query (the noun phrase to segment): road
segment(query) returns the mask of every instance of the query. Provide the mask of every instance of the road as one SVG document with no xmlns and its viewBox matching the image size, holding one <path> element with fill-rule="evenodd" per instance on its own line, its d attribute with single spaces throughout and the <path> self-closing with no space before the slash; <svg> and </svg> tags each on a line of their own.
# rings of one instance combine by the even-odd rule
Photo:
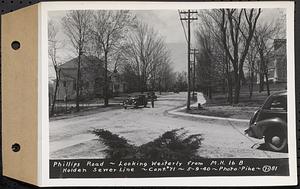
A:
<svg viewBox="0 0 300 189">
<path fill-rule="evenodd" d="M 244 131 L 249 124 L 245 123 L 198 118 L 191 118 L 187 116 L 177 116 L 169 114 L 168 111 L 174 109 L 184 106 L 186 102 L 186 93 L 179 93 L 160 96 L 156 102 L 154 109 L 149 107 L 136 109 L 108 109 L 107 111 L 95 112 L 78 116 L 65 116 L 64 119 L 56 119 L 50 120 L 50 159 L 73 158 L 105 158 L 105 152 L 106 146 L 101 143 L 90 131 L 95 128 L 108 130 L 125 138 L 132 144 L 139 146 L 155 139 L 165 132 L 173 129 L 184 128 L 191 134 L 202 134 L 204 139 L 201 146 L 198 151 L 199 156 L 206 158 L 283 158 L 287 157 L 287 153 L 279 153 L 268 151 L 261 147 L 263 140 L 257 140 L 244 135 Z"/>
</svg>

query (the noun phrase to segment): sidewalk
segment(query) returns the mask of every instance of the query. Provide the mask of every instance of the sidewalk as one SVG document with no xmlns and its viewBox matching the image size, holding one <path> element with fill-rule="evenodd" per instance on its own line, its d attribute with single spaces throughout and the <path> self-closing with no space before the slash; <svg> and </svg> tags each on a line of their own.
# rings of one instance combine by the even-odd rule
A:
<svg viewBox="0 0 300 189">
<path fill-rule="evenodd" d="M 183 107 L 173 110 L 168 111 L 168 113 L 172 115 L 176 115 L 188 117 L 199 118 L 209 119 L 220 120 L 232 121 L 239 122 L 248 123 L 249 121 L 248 119 L 244 119 L 230 118 L 214 116 L 212 116 L 197 114 L 188 113 L 184 110 L 186 110 L 186 106 L 183 106 Z M 198 103 L 202 104 L 201 105 L 201 106 L 206 103 L 206 100 L 202 92 L 197 92 L 197 102 L 193 104 L 191 104 L 191 109 L 198 109 Z"/>
</svg>

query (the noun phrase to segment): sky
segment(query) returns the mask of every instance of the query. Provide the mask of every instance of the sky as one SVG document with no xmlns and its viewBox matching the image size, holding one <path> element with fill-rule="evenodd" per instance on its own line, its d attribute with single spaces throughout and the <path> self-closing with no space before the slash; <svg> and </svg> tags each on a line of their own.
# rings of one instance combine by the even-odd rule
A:
<svg viewBox="0 0 300 189">
<path fill-rule="evenodd" d="M 173 70 L 179 72 L 187 70 L 187 44 L 179 17 L 178 10 L 136 10 L 131 12 L 136 15 L 137 18 L 153 27 L 160 35 L 164 37 L 171 56 Z M 283 9 L 264 9 L 259 19 L 262 21 L 269 21 L 273 19 L 277 19 L 280 15 L 279 12 L 283 12 Z M 49 14 L 49 19 L 53 20 L 60 25 L 62 17 L 66 15 L 66 11 L 50 11 Z M 69 47 L 65 47 L 61 56 L 64 61 L 70 60 L 73 56 L 71 49 Z M 58 35 L 58 40 L 66 40 L 67 38 L 62 31 L 61 25 L 59 28 L 60 31 Z M 193 28 L 195 28 L 195 22 L 201 22 L 201 20 L 193 21 L 191 25 L 192 30 L 191 33 L 191 42 L 194 38 L 193 33 Z M 50 71 L 50 77 L 54 73 Z M 194 45 L 193 43 L 191 49 Z"/>
</svg>

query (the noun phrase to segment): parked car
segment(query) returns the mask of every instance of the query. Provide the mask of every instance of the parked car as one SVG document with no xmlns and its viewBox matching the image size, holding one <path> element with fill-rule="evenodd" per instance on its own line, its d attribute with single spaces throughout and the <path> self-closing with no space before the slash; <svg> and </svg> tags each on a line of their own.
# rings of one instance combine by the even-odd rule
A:
<svg viewBox="0 0 300 189">
<path fill-rule="evenodd" d="M 147 99 L 146 95 L 138 95 L 134 97 L 130 97 L 123 101 L 123 105 L 124 109 L 127 109 L 127 107 L 132 107 L 136 108 L 141 106 L 146 107 L 148 102 L 147 103 Z"/>
<path fill-rule="evenodd" d="M 254 114 L 250 120 L 249 128 L 244 131 L 251 137 L 260 139 L 264 138 L 266 146 L 273 151 L 286 151 L 288 146 L 287 139 L 287 91 L 278 92 L 271 95 L 267 98 L 263 104 Z"/>
<path fill-rule="evenodd" d="M 175 88 L 173 92 L 175 93 L 179 93 L 180 92 L 179 89 Z"/>
<path fill-rule="evenodd" d="M 157 100 L 157 95 L 156 97 L 155 92 L 148 92 L 147 97 L 147 98 L 151 100 L 151 98 L 154 98 L 154 100 Z"/>
</svg>

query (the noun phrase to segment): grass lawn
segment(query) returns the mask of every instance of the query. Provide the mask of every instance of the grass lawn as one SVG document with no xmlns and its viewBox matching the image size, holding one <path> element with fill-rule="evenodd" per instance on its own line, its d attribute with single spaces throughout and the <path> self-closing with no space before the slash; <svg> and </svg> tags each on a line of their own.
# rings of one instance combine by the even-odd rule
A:
<svg viewBox="0 0 300 189">
<path fill-rule="evenodd" d="M 254 87 L 252 98 L 250 100 L 249 95 L 248 86 L 244 86 L 241 88 L 240 99 L 239 104 L 231 105 L 227 102 L 227 98 L 226 94 L 221 93 L 213 94 L 212 99 L 208 99 L 207 95 L 205 97 L 207 101 L 203 106 L 203 109 L 198 110 L 197 107 L 191 107 L 191 110 L 188 111 L 188 113 L 195 114 L 210 116 L 214 116 L 227 118 L 246 119 L 250 119 L 254 112 L 258 107 L 262 105 L 268 96 L 266 90 L 259 93 L 258 90 L 258 86 Z M 276 92 L 281 91 L 285 89 L 286 84 L 278 84 L 280 85 L 270 84 L 270 93 L 272 94 Z"/>
</svg>

